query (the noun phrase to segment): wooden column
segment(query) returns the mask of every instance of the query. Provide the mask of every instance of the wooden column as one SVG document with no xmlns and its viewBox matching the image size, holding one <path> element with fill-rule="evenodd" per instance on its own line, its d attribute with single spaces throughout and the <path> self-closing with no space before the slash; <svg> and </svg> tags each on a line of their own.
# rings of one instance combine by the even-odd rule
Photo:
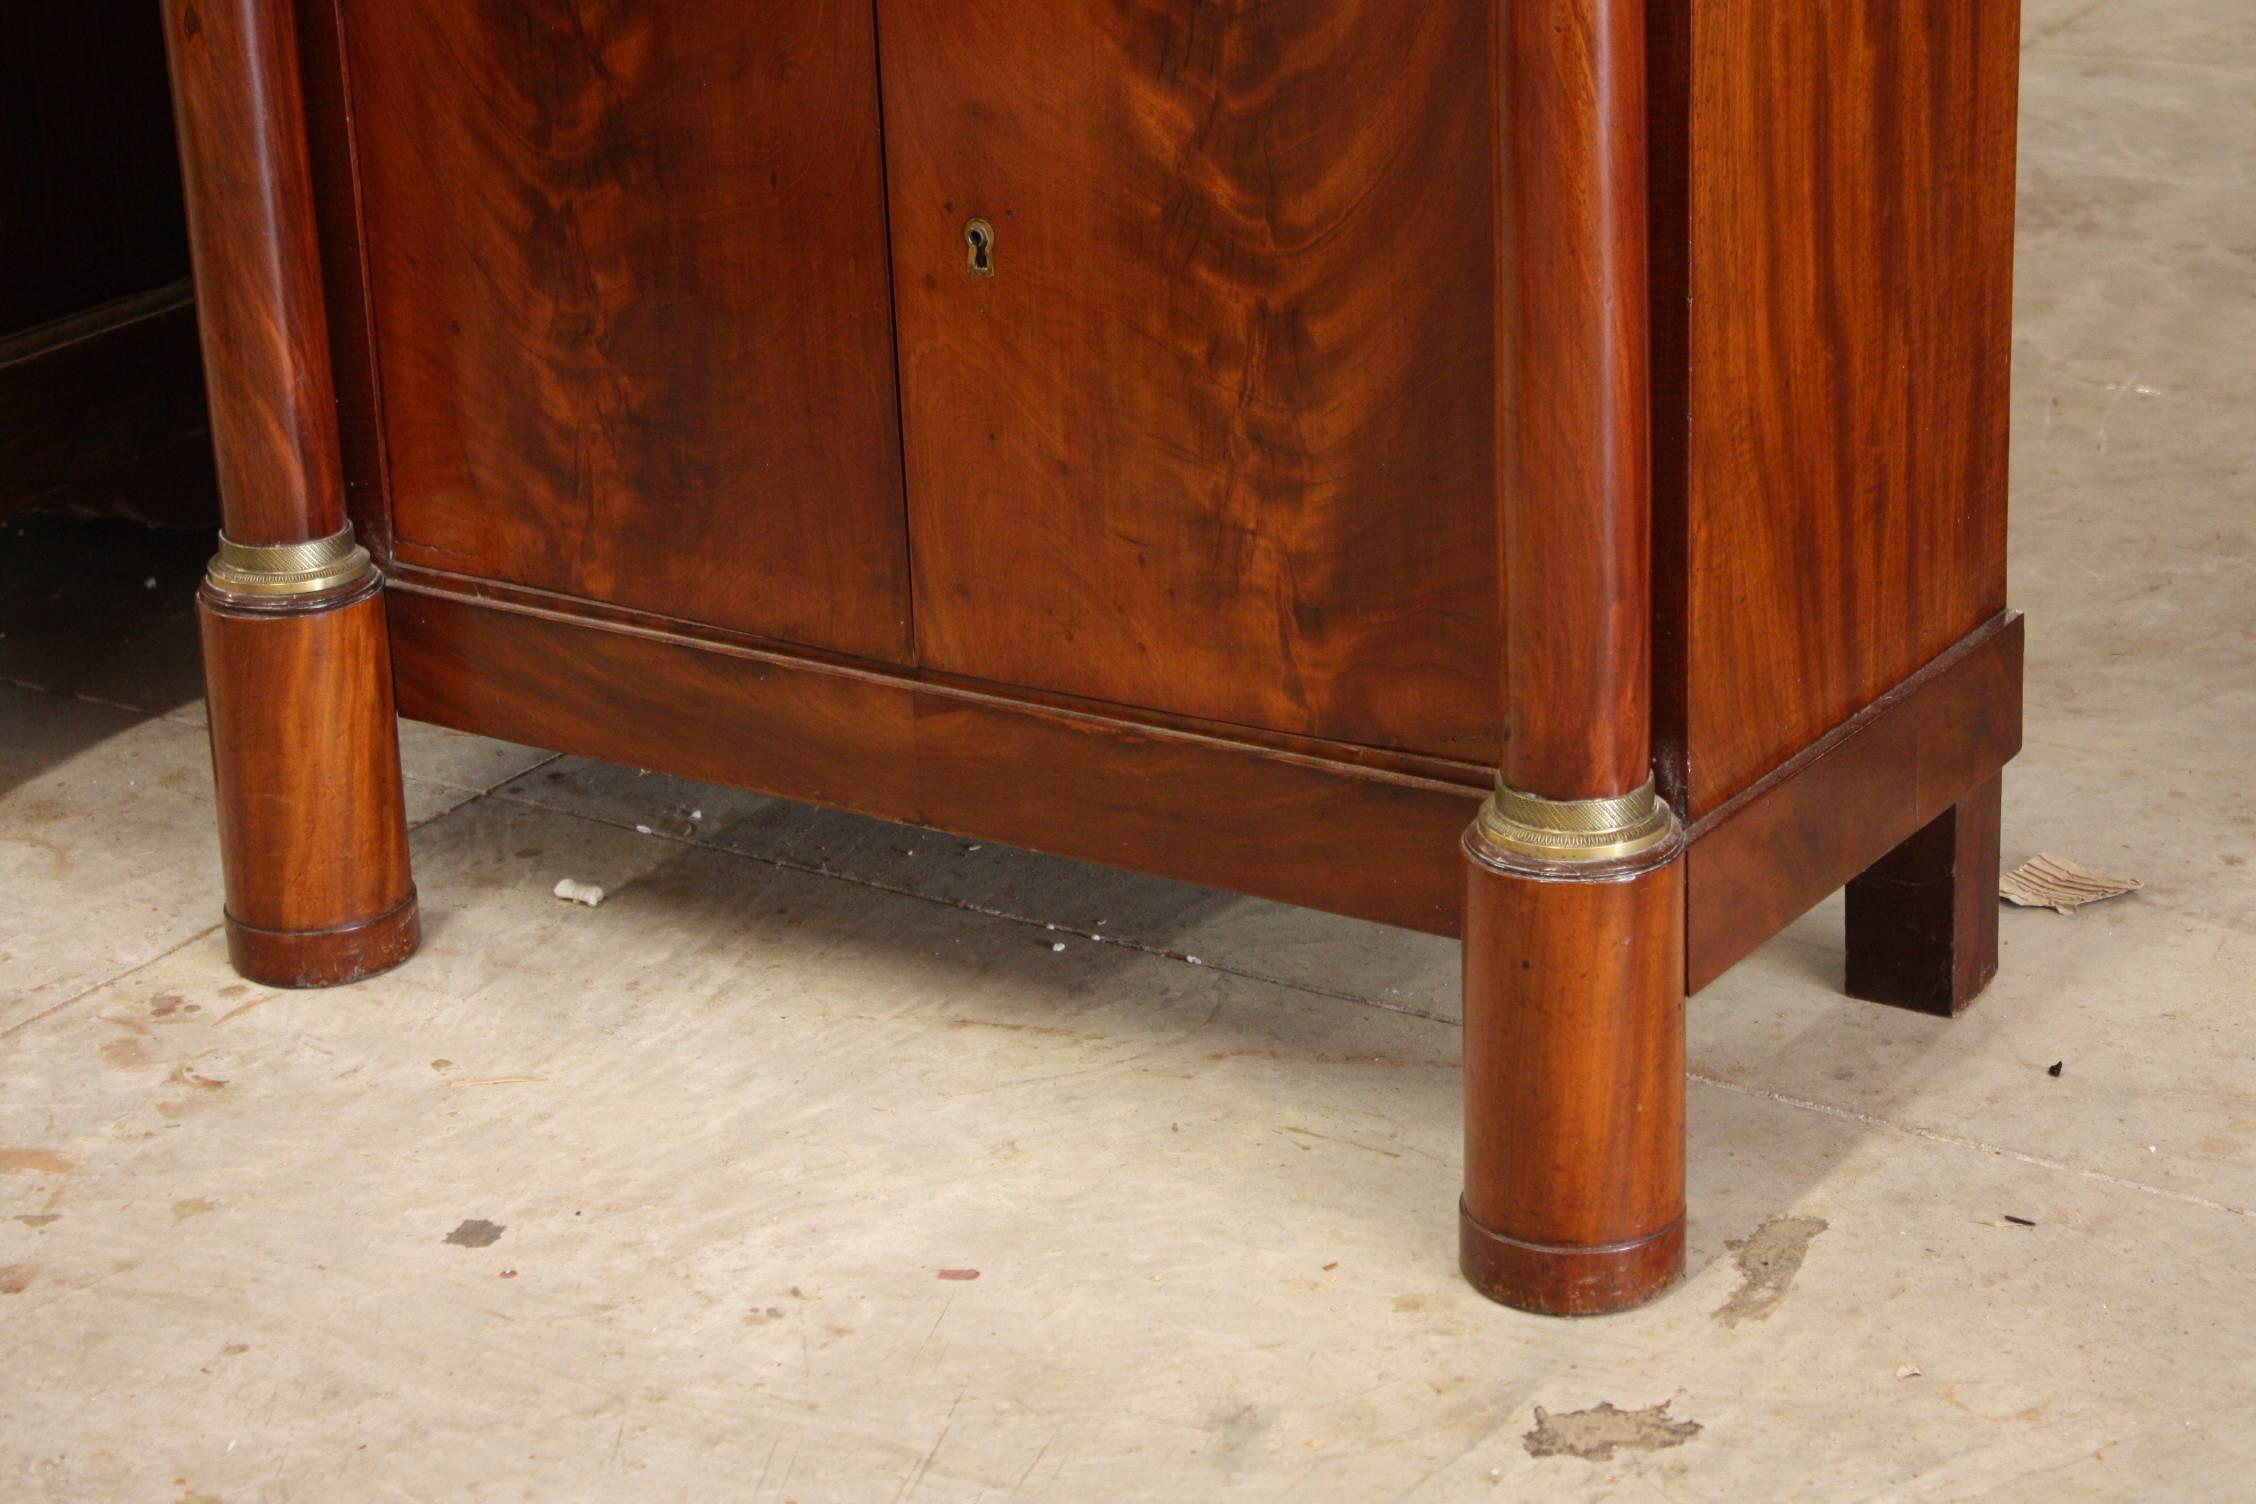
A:
<svg viewBox="0 0 2256 1504">
<path fill-rule="evenodd" d="M 381 578 L 346 520 L 294 27 L 290 0 L 163 0 L 223 516 L 219 549 L 199 594 L 231 958 L 243 976 L 276 986 L 346 983 L 404 960 L 416 946 L 420 926 L 409 864 Z"/>
<path fill-rule="evenodd" d="M 1468 879 L 1464 969 L 1468 1130 L 1461 1263 L 1477 1289 L 1515 1307 L 1556 1314 L 1596 1314 L 1640 1303 L 1676 1278 L 1683 1261 L 1684 1041 L 1682 831 L 1652 785 L 1650 462 L 1644 0 L 1510 0 L 1498 6 L 1495 47 L 1499 181 L 1499 493 L 1506 719 L 1497 788 L 1467 837 Z"/>
</svg>

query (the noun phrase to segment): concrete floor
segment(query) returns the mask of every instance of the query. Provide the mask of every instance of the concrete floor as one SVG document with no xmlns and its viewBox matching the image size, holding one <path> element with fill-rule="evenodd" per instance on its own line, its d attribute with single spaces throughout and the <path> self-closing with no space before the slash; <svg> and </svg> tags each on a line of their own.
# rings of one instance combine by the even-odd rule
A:
<svg viewBox="0 0 2256 1504">
<path fill-rule="evenodd" d="M 0 538 L 0 1221 L 0 1496 L 10 1500 L 898 1500 L 2250 1498 L 2256 1491 L 2256 1064 L 2245 1044 L 2256 944 L 2247 741 L 2256 724 L 2249 488 L 2256 362 L 2256 12 L 2243 0 L 2031 0 L 2026 55 L 2013 600 L 2031 615 L 2028 749 L 2007 780 L 2007 860 L 2049 850 L 2146 879 L 2144 893 L 2073 916 L 2007 911 L 1999 983 L 1955 1025 L 1844 1001 L 1837 902 L 1819 910 L 1692 1005 L 1690 1279 L 1653 1307 L 1601 1322 L 1545 1322 L 1481 1302 L 1453 1271 L 1459 1111 L 1454 947 L 1339 920 L 410 726 L 406 753 L 428 948 L 410 967 L 342 994 L 282 994 L 237 982 L 223 961 L 206 756 L 186 602 L 207 540 L 43 521 Z M 614 896 L 593 911 L 548 896 L 559 876 L 602 882 Z"/>
</svg>

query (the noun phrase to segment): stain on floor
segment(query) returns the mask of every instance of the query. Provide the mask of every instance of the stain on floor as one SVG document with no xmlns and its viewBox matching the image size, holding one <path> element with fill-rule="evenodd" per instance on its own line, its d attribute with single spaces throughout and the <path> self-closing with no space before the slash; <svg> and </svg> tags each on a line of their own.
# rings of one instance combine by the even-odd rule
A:
<svg viewBox="0 0 2256 1504">
<path fill-rule="evenodd" d="M 489 1246 L 496 1242 L 505 1230 L 506 1226 L 482 1219 L 465 1219 L 443 1241 L 450 1245 L 472 1248 L 481 1248 Z"/>
<path fill-rule="evenodd" d="M 1727 1243 L 1742 1277 L 1742 1284 L 1713 1315 L 1726 1328 L 1767 1317 L 1782 1303 L 1804 1262 L 1811 1242 L 1830 1225 L 1822 1218 L 1803 1216 L 1770 1217 L 1748 1238 Z"/>
<path fill-rule="evenodd" d="M 1275 1407 L 1247 1401 L 1218 1407 L 1209 1417 L 1209 1423 L 1219 1444 L 1213 1453 L 1213 1458 L 1226 1468 L 1234 1470 L 1259 1454 L 1264 1441 L 1276 1427 L 1280 1412 Z"/>
<path fill-rule="evenodd" d="M 1534 1409 L 1535 1426 L 1522 1438 L 1526 1450 L 1531 1457 L 1571 1456 L 1590 1461 L 1609 1461 L 1617 1451 L 1656 1451 L 1684 1445 L 1703 1430 L 1698 1421 L 1671 1419 L 1667 1414 L 1669 1400 L 1658 1405 L 1626 1412 L 1606 1401 L 1588 1409 L 1553 1415 L 1539 1406 Z"/>
</svg>

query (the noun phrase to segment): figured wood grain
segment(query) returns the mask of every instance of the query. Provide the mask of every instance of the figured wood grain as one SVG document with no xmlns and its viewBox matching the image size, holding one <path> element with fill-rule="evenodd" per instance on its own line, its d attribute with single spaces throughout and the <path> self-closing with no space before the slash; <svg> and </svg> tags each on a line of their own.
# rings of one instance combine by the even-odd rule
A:
<svg viewBox="0 0 2256 1504">
<path fill-rule="evenodd" d="M 2006 612 L 1972 633 L 1829 736 L 1691 827 L 1687 906 L 1688 986 L 1695 992 L 1956 804 L 1980 790 L 2021 749 L 2024 619 Z"/>
<path fill-rule="evenodd" d="M 163 0 L 217 474 L 229 535 L 245 544 L 281 544 L 328 536 L 345 525 L 335 409 L 292 6 L 279 0 Z"/>
<path fill-rule="evenodd" d="M 1651 775 L 1650 333 L 1647 224 L 1645 16 L 1643 0 L 1564 0 L 1550 4 L 1503 3 L 1496 20 L 1499 252 L 1498 480 L 1503 601 L 1503 782 L 1515 789 L 1559 800 L 1602 798 L 1634 791 Z"/>
<path fill-rule="evenodd" d="M 1481 789 L 1050 705 L 727 641 L 575 617 L 523 602 L 473 598 L 452 584 L 417 576 L 392 584 L 387 597 L 403 714 L 518 741 L 1418 929 L 1454 935 L 1459 921 L 1462 879 L 1456 841 L 1478 805 Z"/>
<path fill-rule="evenodd" d="M 206 596 L 232 951 L 249 975 L 315 981 L 413 943 L 391 724 L 387 641 L 405 710 L 446 724 L 1466 938 L 1466 1271 L 1484 1292 L 1538 1311 L 1613 1311 L 1673 1280 L 1683 1262 L 1684 994 L 1853 876 L 1852 982 L 1959 993 L 1984 967 L 1980 881 L 1995 864 L 1995 771 L 2019 742 L 2020 628 L 2002 602 L 2004 348 L 2010 233 L 2013 0 L 1776 7 L 1750 0 L 1214 5 L 1197 0 L 586 3 L 582 0 L 219 0 L 219 49 L 169 0 L 217 274 L 241 296 L 208 342 L 252 395 L 230 407 L 290 527 L 325 518 L 341 462 L 296 377 L 321 330 L 306 245 L 323 243 L 356 474 L 411 568 L 379 630 L 375 589 L 268 610 Z M 1455 836 L 1474 808 L 1469 760 L 1555 798 L 1623 792 L 1657 757 L 1693 839 L 1610 869 L 1523 866 Z M 311 19 L 313 110 L 299 108 L 290 15 Z M 881 73 L 890 215 L 878 182 Z M 995 229 L 967 267 L 964 223 Z"/>
<path fill-rule="evenodd" d="M 1683 667 L 1690 813 L 1704 815 L 1837 726 L 2003 608 L 2018 43 L 2017 0 L 1844 0 L 1821 6 L 1781 6 L 1770 0 L 1707 0 L 1691 9 L 1687 596 Z"/>
<path fill-rule="evenodd" d="M 923 662 L 981 678 L 1330 739 L 1492 760 L 1498 719 L 1491 333 L 1493 272 L 1486 6 L 1336 0 L 1322 5 L 1222 6 L 1187 0 L 1085 5 L 1036 0 L 879 0 L 919 645 Z M 963 230 L 977 216 L 996 227 L 993 277 L 969 275 Z"/>
<path fill-rule="evenodd" d="M 676 0 L 664 5 L 589 5 L 543 0 L 346 0 L 341 11 L 354 117 L 397 557 L 800 642 L 896 660 L 909 651 L 907 576 L 879 153 L 875 50 L 868 7 L 809 0 Z"/>
</svg>

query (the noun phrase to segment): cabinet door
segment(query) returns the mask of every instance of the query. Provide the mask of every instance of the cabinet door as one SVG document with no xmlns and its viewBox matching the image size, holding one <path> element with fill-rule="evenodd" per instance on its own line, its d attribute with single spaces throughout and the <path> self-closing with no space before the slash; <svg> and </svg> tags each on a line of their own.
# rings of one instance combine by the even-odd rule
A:
<svg viewBox="0 0 2256 1504">
<path fill-rule="evenodd" d="M 1375 0 L 1223 7 L 1206 0 L 878 0 L 919 651 L 933 668 L 1250 726 L 1491 761 L 1498 717 L 1493 457 L 1491 156 L 1487 5 Z M 974 219 L 993 227 L 988 264 L 975 269 L 965 233 Z"/>
<path fill-rule="evenodd" d="M 870 7 L 813 0 L 678 0 L 641 4 L 559 0 L 342 0 L 397 554 L 404 560 L 860 655 L 904 659 L 909 648 L 906 556 L 877 117 L 875 50 Z"/>
</svg>

